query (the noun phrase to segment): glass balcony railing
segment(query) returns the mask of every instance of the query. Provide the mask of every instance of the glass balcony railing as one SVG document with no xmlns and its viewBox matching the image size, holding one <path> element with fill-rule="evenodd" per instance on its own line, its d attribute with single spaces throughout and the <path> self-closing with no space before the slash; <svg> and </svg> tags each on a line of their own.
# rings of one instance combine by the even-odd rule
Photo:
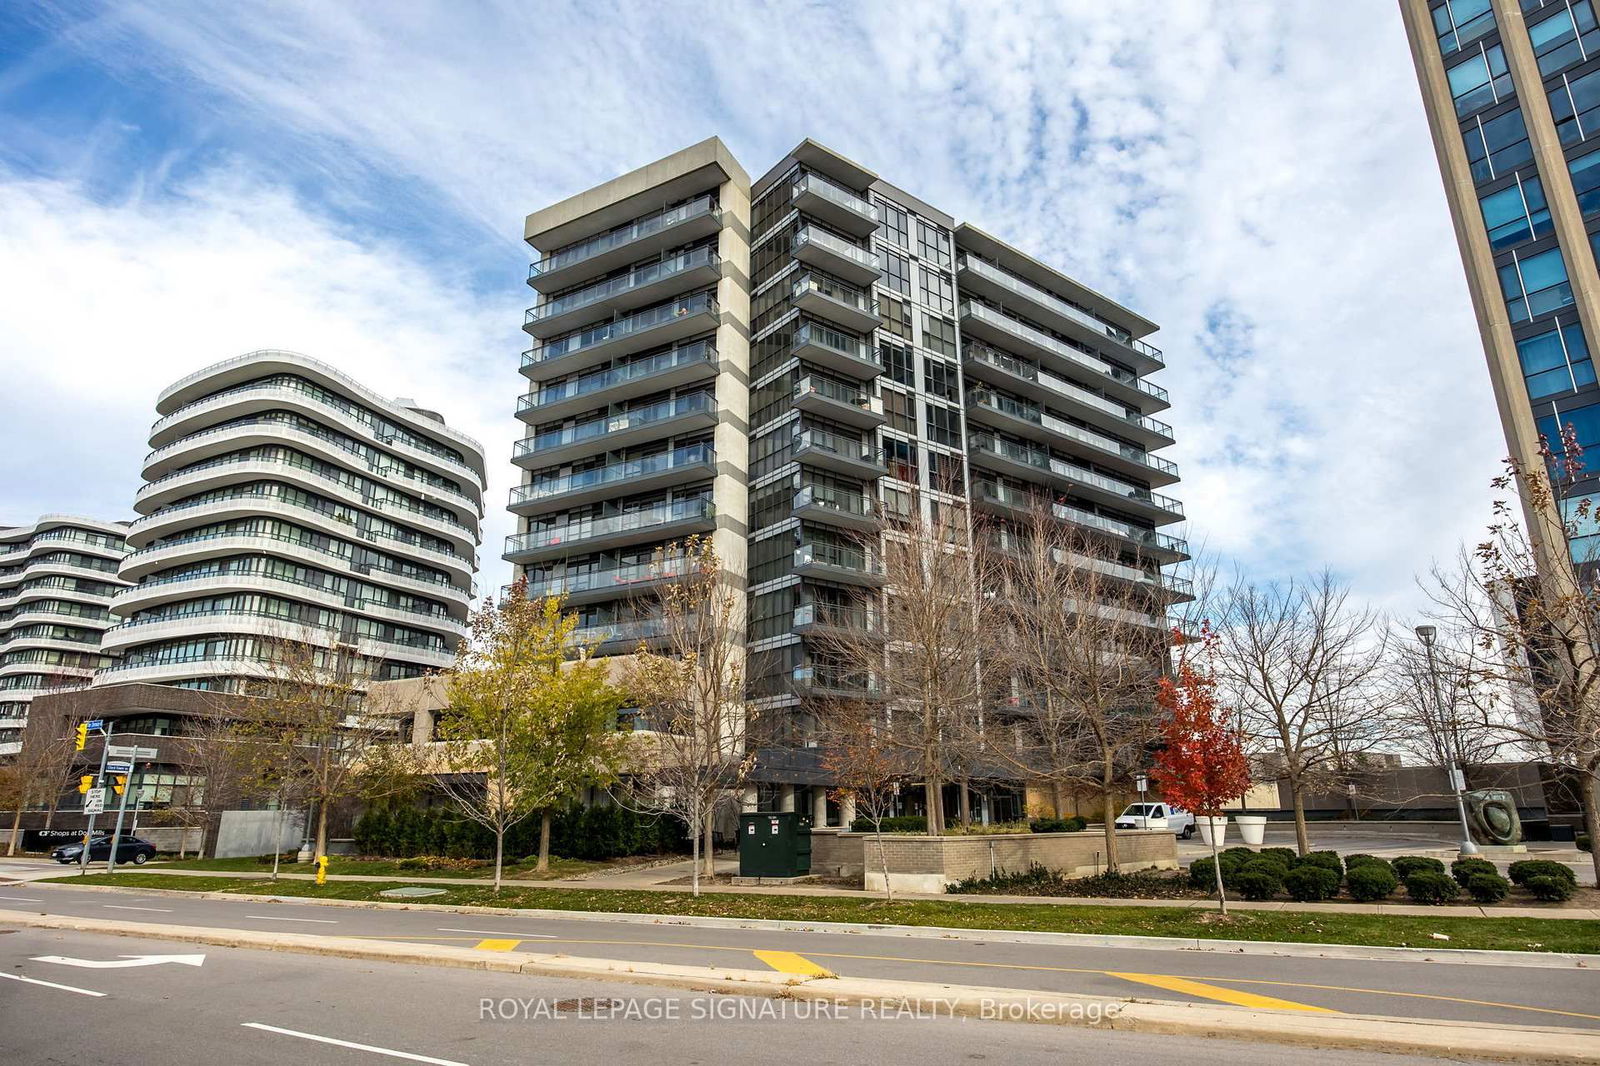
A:
<svg viewBox="0 0 1600 1066">
<path fill-rule="evenodd" d="M 793 565 L 797 568 L 809 566 L 822 566 L 870 575 L 881 575 L 884 571 L 882 565 L 875 555 L 864 550 L 831 544 L 807 544 L 796 549 L 793 556 Z"/>
<path fill-rule="evenodd" d="M 795 496 L 793 505 L 795 510 L 813 506 L 837 513 L 843 516 L 866 519 L 876 518 L 877 513 L 876 500 L 862 495 L 820 486 L 805 486 Z"/>
<path fill-rule="evenodd" d="M 695 392 L 663 400 L 644 407 L 536 435 L 518 442 L 514 451 L 514 460 L 536 456 L 540 453 L 587 441 L 597 440 L 621 431 L 671 420 L 691 414 L 712 412 L 715 408 L 714 400 L 708 393 Z"/>
<path fill-rule="evenodd" d="M 710 467 L 714 459 L 713 448 L 708 444 L 701 443 L 643 458 L 600 466 L 568 475 L 514 487 L 510 499 L 510 507 L 535 501 L 562 496 L 589 488 L 626 485 L 635 480 L 665 471 L 699 465 Z"/>
<path fill-rule="evenodd" d="M 992 366 L 1021 379 L 1035 382 L 1066 397 L 1110 414 L 1125 422 L 1170 438 L 1174 435 L 1171 425 L 1157 419 L 1130 411 L 1125 406 L 1105 398 L 1039 367 L 1032 363 L 977 342 L 969 342 L 963 349 L 966 358 Z"/>
<path fill-rule="evenodd" d="M 1073 305 L 987 261 L 963 253 L 960 258 L 959 269 L 969 270 L 1030 300 L 1049 309 L 1060 316 L 1080 323 L 1164 366 L 1162 350 L 1132 337 L 1130 333 L 1103 320 L 1091 313 Z"/>
<path fill-rule="evenodd" d="M 1057 503 L 1053 505 L 1052 510 L 1056 517 L 1098 530 L 1151 547 L 1166 551 L 1187 554 L 1187 544 L 1183 539 L 1066 505 Z"/>
<path fill-rule="evenodd" d="M 509 536 L 505 543 L 505 552 L 508 556 L 616 534 L 714 517 L 715 510 L 711 500 L 699 497 L 672 501 L 636 511 L 596 518 L 587 518 L 566 524 Z"/>
<path fill-rule="evenodd" d="M 870 202 L 851 191 L 811 171 L 795 182 L 794 195 L 804 192 L 813 194 L 829 200 L 865 218 L 876 221 L 877 217 L 876 209 Z"/>
<path fill-rule="evenodd" d="M 792 286 L 791 295 L 796 299 L 808 292 L 813 292 L 870 316 L 878 316 L 878 303 L 862 290 L 821 275 L 809 272 L 796 279 Z"/>
<path fill-rule="evenodd" d="M 795 629 L 817 626 L 838 629 L 854 630 L 871 633 L 879 629 L 877 612 L 866 607 L 826 603 L 807 603 L 797 607 L 793 614 L 792 624 Z"/>
<path fill-rule="evenodd" d="M 862 339 L 813 321 L 805 321 L 795 331 L 793 348 L 816 347 L 830 351 L 857 361 L 876 364 L 877 360 L 871 347 Z"/>
<path fill-rule="evenodd" d="M 642 333 L 672 321 L 696 314 L 718 312 L 718 303 L 710 293 L 706 292 L 684 297 L 645 309 L 624 317 L 551 339 L 523 353 L 521 364 L 523 368 L 593 349 L 617 340 Z"/>
<path fill-rule="evenodd" d="M 854 245 L 843 239 L 814 226 L 806 226 L 794 236 L 793 250 L 797 252 L 807 244 L 814 245 L 864 268 L 877 271 L 877 260 L 875 254 L 868 249 Z"/>
<path fill-rule="evenodd" d="M 677 254 L 656 262 L 637 267 L 627 273 L 583 288 L 527 309 L 525 323 L 532 323 L 569 313 L 598 303 L 607 299 L 672 277 L 700 267 L 717 265 L 720 261 L 713 247 L 702 247 Z"/>
<path fill-rule="evenodd" d="M 717 363 L 717 351 L 710 341 L 699 341 L 614 368 L 586 374 L 553 384 L 548 384 L 519 398 L 518 414 L 599 393 L 633 381 L 642 380 L 697 363 L 704 363 L 714 368 Z"/>
<path fill-rule="evenodd" d="M 578 645 L 590 645 L 623 641 L 648 640 L 663 635 L 666 631 L 666 621 L 661 618 L 644 618 L 607 623 L 598 623 L 575 628 L 572 632 L 572 638 Z"/>
<path fill-rule="evenodd" d="M 1021 421 L 1026 421 L 1124 459 L 1176 477 L 1178 468 L 1169 460 L 1150 454 L 1142 449 L 1080 427 L 1054 416 L 1038 407 L 980 388 L 972 391 L 969 396 L 972 402 Z"/>
<path fill-rule="evenodd" d="M 861 389 L 828 379 L 808 374 L 796 383 L 795 396 L 796 400 L 807 395 L 817 395 L 838 403 L 865 411 L 881 413 L 881 405 L 875 403 L 874 399 Z"/>
<path fill-rule="evenodd" d="M 1092 485 L 1119 496 L 1152 504 L 1175 514 L 1182 514 L 1182 504 L 1177 500 L 1146 488 L 1103 475 L 1052 456 L 1046 450 L 1031 447 L 980 433 L 972 436 L 970 442 L 972 448 L 986 450 L 1020 464 L 1025 464 L 1083 484 Z"/>
<path fill-rule="evenodd" d="M 688 562 L 680 557 L 655 562 L 628 564 L 535 579 L 529 578 L 526 590 L 527 597 L 531 598 L 598 591 L 614 591 L 624 596 L 632 587 L 656 581 L 669 580 L 683 576 L 688 570 Z"/>
<path fill-rule="evenodd" d="M 618 228 L 556 250 L 530 265 L 529 279 L 572 266 L 612 249 L 621 247 L 701 215 L 716 216 L 719 212 L 712 197 L 705 195 L 663 211 L 644 216 Z"/>
<path fill-rule="evenodd" d="M 837 692 L 860 696 L 876 696 L 880 690 L 878 678 L 868 675 L 848 672 L 842 669 L 812 665 L 793 668 L 792 676 L 795 686 L 800 689 L 818 692 Z"/>
<path fill-rule="evenodd" d="M 1166 390 L 1143 379 L 1129 371 L 1106 362 L 1093 354 L 1074 347 L 1070 344 L 985 305 L 968 301 L 961 303 L 960 312 L 962 317 L 971 317 L 990 324 L 1056 355 L 1167 403 L 1169 398 Z"/>
<path fill-rule="evenodd" d="M 814 449 L 857 462 L 883 466 L 882 453 L 870 443 L 829 431 L 816 428 L 808 428 L 796 432 L 796 449 Z"/>
</svg>

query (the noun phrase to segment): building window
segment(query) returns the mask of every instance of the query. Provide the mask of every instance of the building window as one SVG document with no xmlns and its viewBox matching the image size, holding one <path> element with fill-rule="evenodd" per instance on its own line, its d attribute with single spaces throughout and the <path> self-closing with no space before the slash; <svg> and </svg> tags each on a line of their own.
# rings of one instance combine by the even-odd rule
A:
<svg viewBox="0 0 1600 1066">
<path fill-rule="evenodd" d="M 1570 426 L 1578 446 L 1586 453 L 1600 446 L 1600 404 L 1589 404 L 1584 406 L 1552 413 L 1536 419 L 1537 430 L 1550 446 L 1554 463 L 1559 463 L 1563 455 L 1563 431 Z"/>
<path fill-rule="evenodd" d="M 1568 165 L 1578 203 L 1582 214 L 1587 218 L 1600 214 L 1600 150 L 1595 150 L 1571 160 Z"/>
<path fill-rule="evenodd" d="M 882 283 L 888 288 L 900 293 L 910 295 L 910 260 L 905 256 L 885 250 L 881 253 L 883 262 Z"/>
<path fill-rule="evenodd" d="M 885 457 L 890 477 L 916 485 L 918 481 L 917 448 L 912 443 L 885 435 L 883 439 Z"/>
<path fill-rule="evenodd" d="M 1502 47 L 1497 44 L 1486 48 L 1480 45 L 1476 53 L 1447 70 L 1447 77 L 1458 116 L 1463 117 L 1512 95 L 1512 84 Z"/>
<path fill-rule="evenodd" d="M 1432 13 L 1441 54 L 1447 57 L 1458 51 L 1461 47 L 1495 28 L 1495 23 L 1489 0 L 1447 0 L 1444 4 L 1434 9 Z"/>
<path fill-rule="evenodd" d="M 911 387 L 915 387 L 913 359 L 910 350 L 902 346 L 888 343 L 880 343 L 880 355 L 885 374 L 890 380 Z"/>
<path fill-rule="evenodd" d="M 927 439 L 936 443 L 954 447 L 959 446 L 961 437 L 959 412 L 931 403 L 925 402 Z"/>
<path fill-rule="evenodd" d="M 1501 251 L 1527 241 L 1548 235 L 1554 229 L 1539 179 L 1531 177 L 1498 192 L 1481 197 L 1480 205 L 1492 249 Z"/>
<path fill-rule="evenodd" d="M 1512 323 L 1523 322 L 1574 303 L 1572 291 L 1559 247 L 1512 261 L 1499 269 L 1500 280 Z"/>
<path fill-rule="evenodd" d="M 924 358 L 924 390 L 930 395 L 954 402 L 959 401 L 959 390 L 958 373 L 954 367 L 931 358 Z"/>
<path fill-rule="evenodd" d="M 894 389 L 884 388 L 881 391 L 887 423 L 890 428 L 915 435 L 916 429 L 913 399 L 907 394 Z"/>
<path fill-rule="evenodd" d="M 919 219 L 917 223 L 918 239 L 918 254 L 924 261 L 948 268 L 952 263 L 950 239 L 948 235 L 943 229 Z"/>
<path fill-rule="evenodd" d="M 1476 119 L 1462 132 L 1474 182 L 1479 184 L 1510 174 L 1517 168 L 1531 163 L 1533 158 L 1525 123 L 1520 109 L 1514 109 L 1488 120 Z"/>
<path fill-rule="evenodd" d="M 1600 29 L 1597 25 L 1590 0 L 1576 0 L 1570 4 L 1559 6 L 1553 15 L 1529 25 L 1528 31 L 1542 76 L 1548 77 L 1567 67 L 1586 59 L 1600 41 Z"/>
<path fill-rule="evenodd" d="M 880 221 L 878 233 L 881 238 L 897 247 L 910 249 L 907 212 L 900 207 L 880 199 L 875 202 L 879 211 Z"/>
<path fill-rule="evenodd" d="M 1520 341 L 1517 347 L 1530 398 L 1535 400 L 1596 383 L 1596 377 L 1581 327 L 1576 322 Z"/>
<path fill-rule="evenodd" d="M 965 494 L 964 464 L 960 456 L 929 450 L 928 454 L 930 481 L 929 487 L 934 490 L 955 495 Z"/>
<path fill-rule="evenodd" d="M 956 328 L 953 322 L 924 314 L 922 318 L 922 342 L 923 346 L 937 353 L 954 359 L 957 355 L 956 340 Z"/>
<path fill-rule="evenodd" d="M 951 278 L 945 273 L 931 269 L 925 266 L 921 273 L 921 292 L 922 300 L 925 305 L 942 314 L 954 314 L 954 287 Z"/>
<path fill-rule="evenodd" d="M 884 297 L 879 300 L 881 328 L 894 335 L 908 340 L 912 339 L 912 329 L 906 303 L 896 299 Z"/>
<path fill-rule="evenodd" d="M 1596 128 L 1597 112 L 1600 107 L 1600 71 L 1594 71 L 1577 78 L 1562 77 L 1563 83 L 1547 94 L 1561 143 L 1568 145 L 1584 140 Z"/>
</svg>

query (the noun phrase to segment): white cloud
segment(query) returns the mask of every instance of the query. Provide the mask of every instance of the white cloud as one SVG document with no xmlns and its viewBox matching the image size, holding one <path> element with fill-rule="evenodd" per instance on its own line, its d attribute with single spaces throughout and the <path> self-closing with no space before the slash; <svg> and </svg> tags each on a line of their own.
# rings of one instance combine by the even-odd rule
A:
<svg viewBox="0 0 1600 1066">
<path fill-rule="evenodd" d="M 1171 390 L 1192 536 L 1265 577 L 1329 565 L 1383 603 L 1415 603 L 1410 575 L 1480 525 L 1501 440 L 1400 24 L 1392 3 L 1126 2 L 1009 3 L 581 2 L 374 5 L 219 5 L 146 0 L 62 31 L 65 41 L 127 78 L 156 74 L 251 145 L 254 167 L 293 165 L 332 190 L 359 168 L 394 177 L 440 206 L 427 225 L 458 220 L 499 257 L 515 245 L 523 212 L 718 132 L 757 173 L 805 135 L 829 144 L 925 199 L 1029 249 L 1161 321 Z M 508 272 L 491 300 L 454 286 L 388 290 L 398 271 L 419 286 L 428 273 L 395 249 L 373 254 L 379 272 L 337 300 L 291 268 L 289 232 L 251 258 L 277 264 L 281 298 L 306 297 L 307 347 L 366 353 L 373 367 L 402 366 L 379 297 L 403 301 L 402 320 L 444 351 L 480 346 L 481 376 L 454 383 L 469 415 L 509 425 L 519 279 Z M 218 278 L 168 300 L 208 319 L 216 303 L 253 297 Z M 268 343 L 260 324 L 225 316 L 236 348 Z M 171 236 L 171 255 L 202 276 L 204 255 Z M 114 321 L 92 311 L 97 334 L 121 334 Z M 491 467 L 509 479 L 503 451 L 491 450 Z"/>
<path fill-rule="evenodd" d="M 512 523 L 502 508 L 513 473 L 507 461 L 516 434 L 510 412 L 518 375 L 505 354 L 514 344 L 516 293 L 478 298 L 462 282 L 416 260 L 406 249 L 340 230 L 282 189 L 226 169 L 159 201 L 99 204 L 74 185 L 0 174 L 0 284 L 8 296 L 0 321 L 0 366 L 10 399 L 0 474 L 6 487 L 4 520 L 21 522 L 45 511 L 78 511 L 113 519 L 130 518 L 156 396 L 164 386 L 206 365 L 258 348 L 284 348 L 321 358 L 384 395 L 413 397 L 486 445 L 490 485 L 483 585 L 503 579 L 498 543 Z"/>
</svg>

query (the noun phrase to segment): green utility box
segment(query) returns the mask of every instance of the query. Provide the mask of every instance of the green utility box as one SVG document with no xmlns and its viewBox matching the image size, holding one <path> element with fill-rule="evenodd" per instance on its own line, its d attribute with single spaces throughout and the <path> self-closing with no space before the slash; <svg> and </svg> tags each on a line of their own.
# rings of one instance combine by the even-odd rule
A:
<svg viewBox="0 0 1600 1066">
<path fill-rule="evenodd" d="M 795 812 L 771 812 L 767 813 L 744 813 L 740 815 L 739 833 L 740 877 L 790 878 L 809 874 L 811 864 L 811 833 L 810 820 Z"/>
</svg>

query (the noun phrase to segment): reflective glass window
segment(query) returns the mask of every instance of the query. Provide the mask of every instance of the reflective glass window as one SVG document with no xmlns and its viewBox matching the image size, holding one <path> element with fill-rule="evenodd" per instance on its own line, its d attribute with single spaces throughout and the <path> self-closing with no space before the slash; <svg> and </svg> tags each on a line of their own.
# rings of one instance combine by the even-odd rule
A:
<svg viewBox="0 0 1600 1066">
<path fill-rule="evenodd" d="M 1559 248 L 1552 249 L 1509 263 L 1499 269 L 1500 280 L 1512 322 L 1523 322 L 1571 304 L 1573 296 L 1566 269 Z"/>
<path fill-rule="evenodd" d="M 1527 241 L 1548 235 L 1553 227 L 1540 182 L 1537 178 L 1529 178 L 1509 187 L 1481 198 L 1480 205 L 1492 248 L 1501 251 Z"/>
<path fill-rule="evenodd" d="M 1595 375 L 1589 352 L 1581 327 L 1575 322 L 1519 341 L 1517 345 L 1519 357 L 1530 397 L 1535 400 L 1595 383 Z"/>
<path fill-rule="evenodd" d="M 1520 109 L 1514 109 L 1491 119 L 1471 121 L 1462 132 L 1474 182 L 1481 183 L 1505 176 L 1532 161 L 1531 145 Z"/>
<path fill-rule="evenodd" d="M 1448 0 L 1443 4 L 1434 9 L 1432 13 L 1441 53 L 1446 56 L 1452 55 L 1464 45 L 1495 28 L 1495 22 L 1488 0 Z"/>
</svg>

